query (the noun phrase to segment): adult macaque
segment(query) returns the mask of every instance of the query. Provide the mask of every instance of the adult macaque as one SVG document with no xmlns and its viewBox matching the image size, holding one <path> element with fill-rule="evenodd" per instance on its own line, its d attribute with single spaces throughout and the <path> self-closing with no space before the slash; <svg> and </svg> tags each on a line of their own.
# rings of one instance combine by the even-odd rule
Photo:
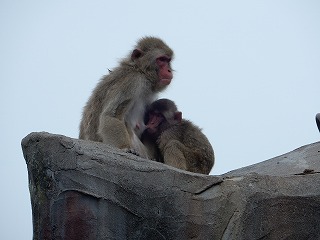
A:
<svg viewBox="0 0 320 240">
<path fill-rule="evenodd" d="M 214 152 L 210 143 L 199 127 L 196 126 L 191 122 L 182 118 L 182 113 L 178 111 L 174 102 L 168 99 L 159 99 L 149 106 L 145 116 L 146 128 L 142 135 L 142 141 L 147 148 L 150 156 L 154 159 L 174 167 L 193 172 L 199 173 L 208 174 L 212 168 L 214 163 Z"/>
<path fill-rule="evenodd" d="M 136 153 L 143 157 L 148 157 L 147 151 L 139 139 L 144 128 L 144 124 L 143 120 L 146 107 L 149 104 L 156 98 L 157 93 L 165 89 L 170 83 L 173 77 L 171 66 L 171 61 L 173 57 L 173 51 L 160 39 L 153 37 L 145 37 L 140 40 L 129 56 L 121 61 L 118 67 L 114 69 L 107 75 L 103 77 L 96 87 L 84 108 L 83 115 L 80 125 L 80 131 L 79 138 L 82 139 L 101 142 Z"/>
</svg>

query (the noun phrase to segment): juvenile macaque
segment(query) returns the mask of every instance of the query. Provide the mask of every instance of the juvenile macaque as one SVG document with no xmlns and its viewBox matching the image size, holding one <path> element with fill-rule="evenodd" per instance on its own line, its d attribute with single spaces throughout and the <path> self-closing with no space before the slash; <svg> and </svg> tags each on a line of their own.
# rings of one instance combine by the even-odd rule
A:
<svg viewBox="0 0 320 240">
<path fill-rule="evenodd" d="M 159 99 L 151 104 L 148 108 L 145 116 L 146 128 L 142 135 L 142 141 L 147 148 L 151 157 L 155 160 L 159 161 L 174 167 L 193 172 L 199 173 L 208 174 L 212 168 L 214 163 L 214 152 L 210 143 L 206 137 L 201 131 L 201 129 L 196 126 L 191 122 L 182 118 L 182 113 L 178 111 L 174 102 L 168 99 Z"/>
<path fill-rule="evenodd" d="M 173 57 L 173 51 L 160 39 L 153 37 L 145 37 L 139 41 L 134 49 L 127 58 L 123 59 L 118 67 L 109 72 L 109 74 L 103 77 L 96 87 L 84 108 L 83 115 L 80 125 L 80 131 L 79 138 L 82 139 L 102 142 L 129 151 L 133 152 L 143 157 L 148 157 L 147 151 L 140 140 L 141 134 L 144 129 L 144 124 L 143 120 L 146 107 L 149 104 L 156 98 L 157 93 L 165 89 L 170 83 L 173 77 L 171 66 L 171 61 Z"/>
</svg>

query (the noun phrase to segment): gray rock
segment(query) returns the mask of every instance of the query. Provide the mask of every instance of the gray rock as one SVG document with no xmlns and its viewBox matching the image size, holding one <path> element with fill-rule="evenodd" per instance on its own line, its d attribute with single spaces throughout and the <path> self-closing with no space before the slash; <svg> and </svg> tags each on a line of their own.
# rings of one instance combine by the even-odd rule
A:
<svg viewBox="0 0 320 240">
<path fill-rule="evenodd" d="M 251 173 L 256 173 L 261 175 L 278 176 L 288 176 L 296 174 L 310 173 L 315 172 L 320 172 L 320 146 L 320 142 L 315 143 L 301 147 L 293 151 L 283 155 L 246 167 L 235 170 L 227 173 L 223 176 L 242 176 Z"/>
<path fill-rule="evenodd" d="M 320 143 L 309 145 L 268 161 L 249 167 L 230 172 L 222 176 L 210 176 L 186 172 L 115 149 L 101 143 L 90 142 L 46 133 L 33 133 L 22 139 L 22 146 L 28 169 L 33 218 L 34 239 L 241 239 L 320 239 L 320 178 L 319 169 Z"/>
</svg>

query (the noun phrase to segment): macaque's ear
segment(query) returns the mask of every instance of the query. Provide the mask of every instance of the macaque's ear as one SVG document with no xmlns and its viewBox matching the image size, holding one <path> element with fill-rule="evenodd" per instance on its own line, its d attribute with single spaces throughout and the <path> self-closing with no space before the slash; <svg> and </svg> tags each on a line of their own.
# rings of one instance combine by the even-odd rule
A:
<svg viewBox="0 0 320 240">
<path fill-rule="evenodd" d="M 178 111 L 174 113 L 174 120 L 175 120 L 179 122 L 183 121 L 182 120 L 182 112 Z"/>
<path fill-rule="evenodd" d="M 139 58 L 143 55 L 143 51 L 139 49 L 134 49 L 131 55 L 131 58 L 133 61 Z"/>
</svg>

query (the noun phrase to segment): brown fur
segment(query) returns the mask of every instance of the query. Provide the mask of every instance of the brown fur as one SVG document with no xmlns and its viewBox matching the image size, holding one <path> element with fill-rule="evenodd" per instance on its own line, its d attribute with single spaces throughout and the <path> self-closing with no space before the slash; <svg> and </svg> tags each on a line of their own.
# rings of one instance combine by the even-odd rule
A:
<svg viewBox="0 0 320 240">
<path fill-rule="evenodd" d="M 148 150 L 150 155 L 156 160 L 175 167 L 185 170 L 198 173 L 209 174 L 214 164 L 214 152 L 211 145 L 206 136 L 202 133 L 201 129 L 189 121 L 181 118 L 181 112 L 178 112 L 175 104 L 171 100 L 165 99 L 160 99 L 151 104 L 146 114 L 147 128 L 142 135 L 142 141 Z M 160 124 L 154 127 L 151 122 L 154 115 L 160 113 L 162 117 L 164 117 Z"/>
<path fill-rule="evenodd" d="M 142 156 L 147 158 L 146 150 L 139 138 L 144 125 L 143 120 L 144 113 L 146 106 L 152 102 L 156 96 L 156 94 L 166 88 L 169 83 L 163 84 L 160 78 L 160 73 L 161 69 L 157 63 L 157 59 L 162 56 L 166 56 L 169 59 L 167 64 L 169 75 L 171 71 L 170 61 L 173 56 L 173 52 L 162 40 L 152 37 L 144 37 L 138 42 L 135 48 L 129 55 L 129 56 L 121 61 L 119 66 L 103 77 L 96 87 L 84 108 L 83 115 L 80 125 L 80 129 L 79 138 L 82 139 L 103 142 L 119 148 L 132 150 Z"/>
</svg>

